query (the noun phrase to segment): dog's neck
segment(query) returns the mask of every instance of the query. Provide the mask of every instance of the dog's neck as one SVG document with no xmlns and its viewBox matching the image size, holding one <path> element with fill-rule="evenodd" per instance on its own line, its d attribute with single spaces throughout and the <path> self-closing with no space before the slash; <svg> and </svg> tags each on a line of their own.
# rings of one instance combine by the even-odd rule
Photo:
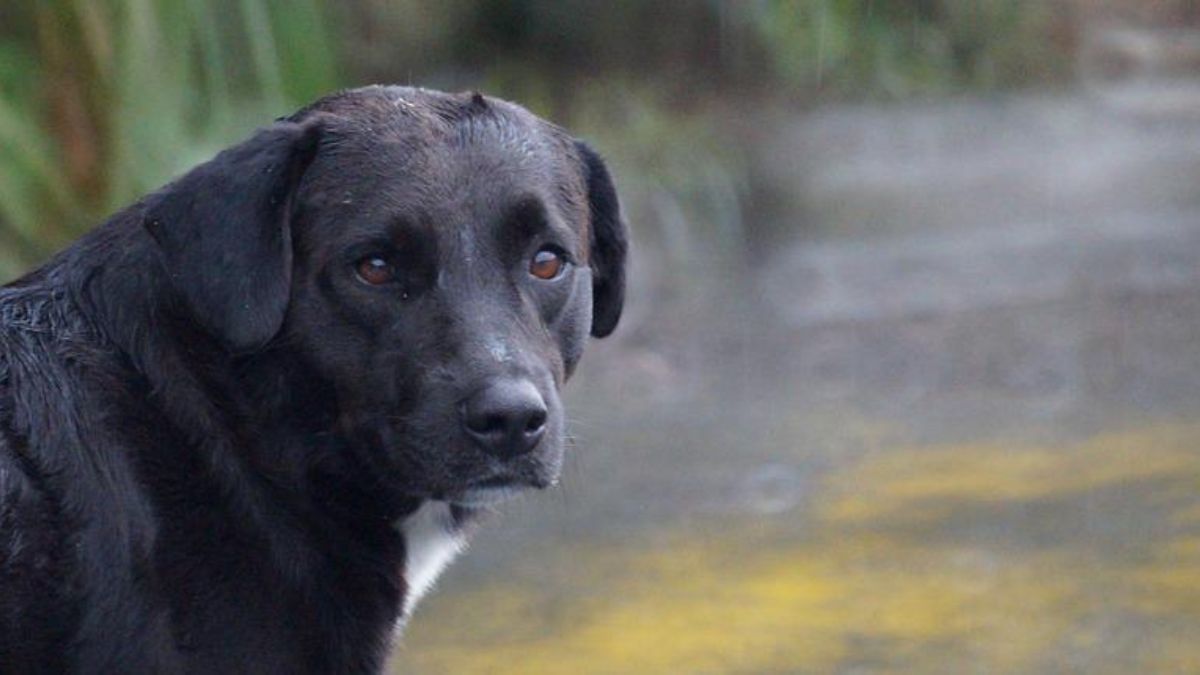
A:
<svg viewBox="0 0 1200 675">
<path fill-rule="evenodd" d="M 463 514 L 447 503 L 435 501 L 424 501 L 417 510 L 401 519 L 395 524 L 404 537 L 405 557 L 403 569 L 406 591 L 398 627 L 403 627 L 417 604 L 433 587 L 437 579 L 453 559 L 466 548 L 469 523 L 464 518 Z"/>
</svg>

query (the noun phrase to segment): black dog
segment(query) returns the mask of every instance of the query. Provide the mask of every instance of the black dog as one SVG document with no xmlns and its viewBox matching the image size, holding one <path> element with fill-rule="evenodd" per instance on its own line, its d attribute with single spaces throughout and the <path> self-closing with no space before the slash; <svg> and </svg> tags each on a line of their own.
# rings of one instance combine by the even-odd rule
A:
<svg viewBox="0 0 1200 675">
<path fill-rule="evenodd" d="M 622 309 L 626 235 L 607 168 L 591 149 L 517 106 L 499 100 L 405 88 L 375 87 L 332 95 L 263 130 L 122 212 L 44 266 L 0 291 L 0 665 L 2 673 L 366 673 L 380 669 L 394 627 L 461 543 L 461 529 L 476 511 L 520 488 L 549 486 L 557 479 L 564 446 L 564 417 L 558 391 L 580 358 L 587 336 L 611 333 Z"/>
</svg>

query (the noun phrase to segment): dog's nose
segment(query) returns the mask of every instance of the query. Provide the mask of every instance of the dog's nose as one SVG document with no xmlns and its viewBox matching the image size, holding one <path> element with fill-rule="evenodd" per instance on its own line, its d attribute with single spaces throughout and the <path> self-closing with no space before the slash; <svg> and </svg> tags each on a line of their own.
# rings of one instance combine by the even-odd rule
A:
<svg viewBox="0 0 1200 675">
<path fill-rule="evenodd" d="M 544 435 L 547 416 L 547 409 L 543 398 L 533 383 L 524 379 L 505 379 L 491 382 L 465 401 L 462 409 L 463 423 L 468 434 L 488 453 L 501 458 L 511 458 L 527 453 L 535 447 Z"/>
</svg>

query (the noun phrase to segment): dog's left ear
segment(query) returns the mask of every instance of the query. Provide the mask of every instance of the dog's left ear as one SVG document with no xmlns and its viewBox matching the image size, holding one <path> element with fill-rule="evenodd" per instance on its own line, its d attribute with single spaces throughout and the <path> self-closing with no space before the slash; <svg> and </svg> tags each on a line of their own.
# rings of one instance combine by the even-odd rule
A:
<svg viewBox="0 0 1200 675">
<path fill-rule="evenodd" d="M 144 204 L 143 224 L 160 247 L 168 277 L 196 322 L 233 352 L 255 351 L 276 335 L 283 322 L 289 300 L 292 268 L 291 219 L 296 184 L 315 155 L 320 133 L 319 120 L 302 123 L 280 122 L 261 130 L 247 140 L 224 151 L 149 197 Z"/>
<path fill-rule="evenodd" d="M 593 315 L 591 335 L 598 338 L 608 336 L 615 328 L 623 310 L 625 285 L 625 268 L 628 243 L 627 227 L 621 216 L 618 198 L 606 165 L 597 153 L 580 140 L 575 143 L 583 163 L 591 217 L 590 230 L 590 265 L 593 277 Z"/>
</svg>

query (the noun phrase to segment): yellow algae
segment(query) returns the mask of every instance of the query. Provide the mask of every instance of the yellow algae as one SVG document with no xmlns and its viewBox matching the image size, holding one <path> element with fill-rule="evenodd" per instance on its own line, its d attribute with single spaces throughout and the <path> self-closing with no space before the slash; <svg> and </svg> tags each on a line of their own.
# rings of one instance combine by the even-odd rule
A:
<svg viewBox="0 0 1200 675">
<path fill-rule="evenodd" d="M 1200 525 L 1200 502 L 1187 508 L 1181 509 L 1174 514 L 1172 520 L 1176 523 L 1182 525 Z M 1200 494 L 1200 480 L 1193 487 L 1194 493 Z"/>
<path fill-rule="evenodd" d="M 414 662 L 422 672 L 626 672 L 694 672 L 756 669 L 776 663 L 806 662 L 830 666 L 844 655 L 844 646 L 826 637 L 846 622 L 846 609 L 836 602 L 845 592 L 824 572 L 814 571 L 810 565 L 770 565 L 724 581 L 703 563 L 682 576 L 650 574 L 612 588 L 605 601 L 589 600 L 557 630 L 539 639 L 509 642 L 483 651 L 461 651 L 448 644 L 414 653 Z M 412 643 L 424 642 L 423 629 L 413 628 Z"/>
<path fill-rule="evenodd" d="M 1155 549 L 1148 561 L 1140 565 L 1133 571 L 1132 580 L 1134 584 L 1132 604 L 1142 611 L 1157 613 L 1186 613 L 1200 619 L 1200 536 L 1193 535 L 1176 538 Z"/>
<path fill-rule="evenodd" d="M 633 539 L 622 545 L 589 540 L 542 553 L 572 566 L 568 586 L 500 581 L 442 593 L 419 612 L 395 664 L 399 673 L 671 673 L 832 672 L 857 669 L 872 672 L 1125 672 L 1195 672 L 1200 660 L 1200 535 L 1184 515 L 1195 511 L 1200 494 L 1175 489 L 1170 500 L 1157 499 L 1163 486 L 1196 484 L 1200 474 L 1200 425 L 1161 425 L 1134 432 L 1104 435 L 1063 447 L 991 443 L 904 449 L 869 457 L 830 476 L 813 500 L 815 520 L 799 540 L 780 520 L 761 520 L 659 534 L 652 545 Z M 946 524 L 984 504 L 1085 497 L 1094 491 L 1129 485 L 1151 486 L 1130 498 L 1147 500 L 1145 519 L 1177 524 L 1125 553 L 1100 555 L 1091 543 L 1064 531 L 1061 538 L 1030 547 L 948 535 Z M 1116 662 L 1109 658 L 1111 621 L 1126 621 L 1150 634 Z M 1097 522 L 1121 518 L 1129 501 L 1098 501 Z M 889 524 L 918 520 L 929 528 L 889 528 Z"/>
<path fill-rule="evenodd" d="M 1200 466 L 1200 425 L 1162 425 L 1139 431 L 1098 436 L 1082 443 L 1058 447 L 989 443 L 896 449 L 833 477 L 830 484 L 833 500 L 824 507 L 829 518 L 847 520 L 866 520 L 903 510 L 919 521 L 943 517 L 961 503 L 987 503 L 1067 496 L 1107 486 L 1159 479 L 1188 477 L 1200 489 L 1196 479 Z"/>
<path fill-rule="evenodd" d="M 730 551 L 714 549 L 712 556 L 686 556 L 696 567 L 685 574 L 672 564 L 673 574 L 648 573 L 610 588 L 604 600 L 587 600 L 557 625 L 539 624 L 543 634 L 533 637 L 527 626 L 513 631 L 505 642 L 490 642 L 482 649 L 463 649 L 462 630 L 447 636 L 436 627 L 451 617 L 425 615 L 413 626 L 411 661 L 422 672 L 750 672 L 793 667 L 812 672 L 829 671 L 851 656 L 854 641 L 869 640 L 885 644 L 890 655 L 934 663 L 937 654 L 926 654 L 930 645 L 946 642 L 960 645 L 964 653 L 1019 670 L 1060 634 L 1072 618 L 1068 591 L 1040 579 L 1039 563 L 1027 563 L 1002 572 L 981 588 L 975 570 L 958 566 L 940 554 L 897 544 L 880 569 L 853 569 L 856 550 L 831 542 L 817 550 L 805 547 L 745 558 L 742 565 L 719 574 L 703 561 L 724 558 Z M 486 604 L 497 592 L 470 597 L 467 604 Z M 509 588 L 511 595 L 536 594 L 536 589 Z M 630 566 L 654 569 L 634 554 Z M 447 611 L 440 605 L 429 614 Z"/>
<path fill-rule="evenodd" d="M 1143 672 L 1150 673 L 1177 674 L 1200 673 L 1200 650 L 1195 647 L 1196 635 L 1194 631 L 1181 635 L 1177 635 L 1165 640 L 1161 639 L 1155 641 L 1151 648 L 1147 650 L 1148 654 L 1146 666 Z"/>
</svg>

